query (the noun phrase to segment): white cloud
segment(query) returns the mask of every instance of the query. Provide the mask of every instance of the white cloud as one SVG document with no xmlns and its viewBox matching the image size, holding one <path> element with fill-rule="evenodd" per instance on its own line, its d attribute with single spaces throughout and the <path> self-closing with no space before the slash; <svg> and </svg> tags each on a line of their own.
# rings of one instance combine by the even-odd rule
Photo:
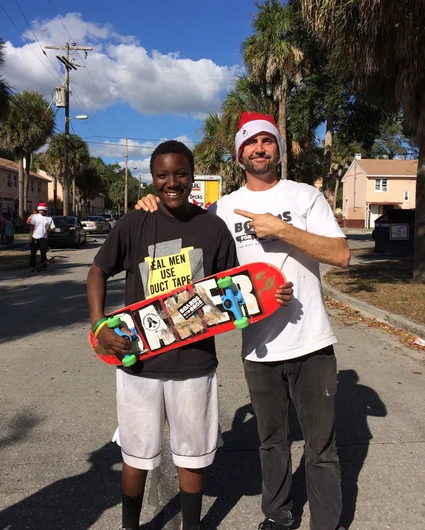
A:
<svg viewBox="0 0 425 530">
<path fill-rule="evenodd" d="M 231 87 L 233 80 L 241 71 L 240 66 L 219 66 L 209 59 L 194 60 L 180 57 L 179 53 L 174 51 L 163 52 L 156 50 L 149 52 L 132 36 L 120 35 L 110 26 L 85 21 L 79 13 L 69 13 L 61 19 L 78 46 L 94 46 L 84 59 L 84 52 L 71 52 L 70 57 L 83 67 L 71 72 L 71 91 L 76 104 L 82 109 L 90 109 L 90 113 L 119 102 L 125 102 L 142 114 L 160 115 L 169 114 L 198 117 L 219 109 L 221 95 Z M 5 45 L 6 61 L 3 75 L 17 91 L 29 89 L 39 91 L 50 98 L 55 86 L 64 82 L 53 65 L 62 72 L 62 67 L 55 56 L 65 53 L 59 50 L 46 50 L 51 64 L 35 40 L 29 29 L 24 35 L 31 44 L 18 47 L 9 42 Z M 56 18 L 49 20 L 35 20 L 30 24 L 42 47 L 47 44 L 59 45 L 68 38 L 60 19 Z"/>
</svg>

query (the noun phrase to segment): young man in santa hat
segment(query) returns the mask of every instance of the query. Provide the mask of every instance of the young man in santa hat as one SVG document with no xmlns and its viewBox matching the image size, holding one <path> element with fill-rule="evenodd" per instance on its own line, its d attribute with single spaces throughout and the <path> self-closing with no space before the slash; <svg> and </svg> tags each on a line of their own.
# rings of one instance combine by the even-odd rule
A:
<svg viewBox="0 0 425 530">
<path fill-rule="evenodd" d="M 337 383 L 336 361 L 333 346 L 336 341 L 323 301 L 319 268 L 320 262 L 342 267 L 349 266 L 350 250 L 326 200 L 314 186 L 278 178 L 277 168 L 282 158 L 284 146 L 273 116 L 244 111 L 241 115 L 235 140 L 237 161 L 246 172 L 246 185 L 222 198 L 209 209 L 225 221 L 235 240 L 240 264 L 263 261 L 282 268 L 285 275 L 294 285 L 293 297 L 288 306 L 276 312 L 273 316 L 243 330 L 242 356 L 252 404 L 257 418 L 263 479 L 262 508 L 266 519 L 259 524 L 259 530 L 282 530 L 293 525 L 291 490 L 292 474 L 288 419 L 290 400 L 294 403 L 305 440 L 305 466 L 311 530 L 335 530 L 339 528 L 342 505 L 340 481 L 340 469 L 335 440 L 335 399 Z M 152 196 L 139 201 L 139 207 L 153 212 L 158 200 Z"/>
<path fill-rule="evenodd" d="M 30 269 L 35 271 L 36 265 L 36 258 L 37 250 L 40 250 L 41 258 L 40 260 L 41 270 L 46 269 L 48 242 L 48 231 L 53 230 L 55 226 L 53 219 L 47 215 L 47 204 L 40 202 L 37 208 L 38 213 L 32 216 L 30 223 L 29 239 L 31 252 L 30 257 Z"/>
</svg>

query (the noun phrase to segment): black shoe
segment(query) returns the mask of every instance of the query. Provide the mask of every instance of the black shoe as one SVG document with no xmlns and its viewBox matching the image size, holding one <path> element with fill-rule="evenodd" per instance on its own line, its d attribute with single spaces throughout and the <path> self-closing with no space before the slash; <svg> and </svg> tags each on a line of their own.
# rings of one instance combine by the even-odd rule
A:
<svg viewBox="0 0 425 530">
<path fill-rule="evenodd" d="M 287 517 L 285 517 L 284 523 L 279 523 L 271 519 L 267 518 L 259 525 L 258 530 L 285 530 L 290 529 L 293 523 L 293 521 L 292 514 L 289 512 L 285 512 L 287 513 Z"/>
</svg>

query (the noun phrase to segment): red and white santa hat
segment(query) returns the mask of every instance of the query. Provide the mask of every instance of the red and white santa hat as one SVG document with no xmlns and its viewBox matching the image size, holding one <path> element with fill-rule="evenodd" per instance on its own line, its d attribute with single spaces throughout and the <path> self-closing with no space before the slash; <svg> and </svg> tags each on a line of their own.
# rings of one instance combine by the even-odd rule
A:
<svg viewBox="0 0 425 530">
<path fill-rule="evenodd" d="M 41 202 L 40 202 L 37 208 L 38 211 L 42 210 L 46 211 L 48 210 L 47 203 Z"/>
<path fill-rule="evenodd" d="M 238 125 L 238 131 L 235 137 L 236 153 L 237 160 L 240 166 L 244 167 L 240 162 L 240 158 L 245 142 L 254 136 L 262 132 L 266 132 L 272 134 L 276 138 L 280 156 L 278 161 L 280 162 L 282 158 L 284 150 L 283 142 L 274 119 L 271 115 L 254 112 L 243 112 L 240 117 Z"/>
</svg>

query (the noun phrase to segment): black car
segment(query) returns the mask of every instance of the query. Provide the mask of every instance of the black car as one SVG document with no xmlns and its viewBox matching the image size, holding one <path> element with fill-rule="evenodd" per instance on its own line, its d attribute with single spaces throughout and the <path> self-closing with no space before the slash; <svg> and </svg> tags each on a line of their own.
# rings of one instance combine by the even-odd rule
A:
<svg viewBox="0 0 425 530">
<path fill-rule="evenodd" d="M 56 247 L 62 247 L 69 246 L 78 248 L 86 243 L 86 232 L 78 217 L 72 216 L 53 216 L 52 218 L 56 227 L 52 231 L 48 232 L 48 244 L 51 248 Z"/>
</svg>

